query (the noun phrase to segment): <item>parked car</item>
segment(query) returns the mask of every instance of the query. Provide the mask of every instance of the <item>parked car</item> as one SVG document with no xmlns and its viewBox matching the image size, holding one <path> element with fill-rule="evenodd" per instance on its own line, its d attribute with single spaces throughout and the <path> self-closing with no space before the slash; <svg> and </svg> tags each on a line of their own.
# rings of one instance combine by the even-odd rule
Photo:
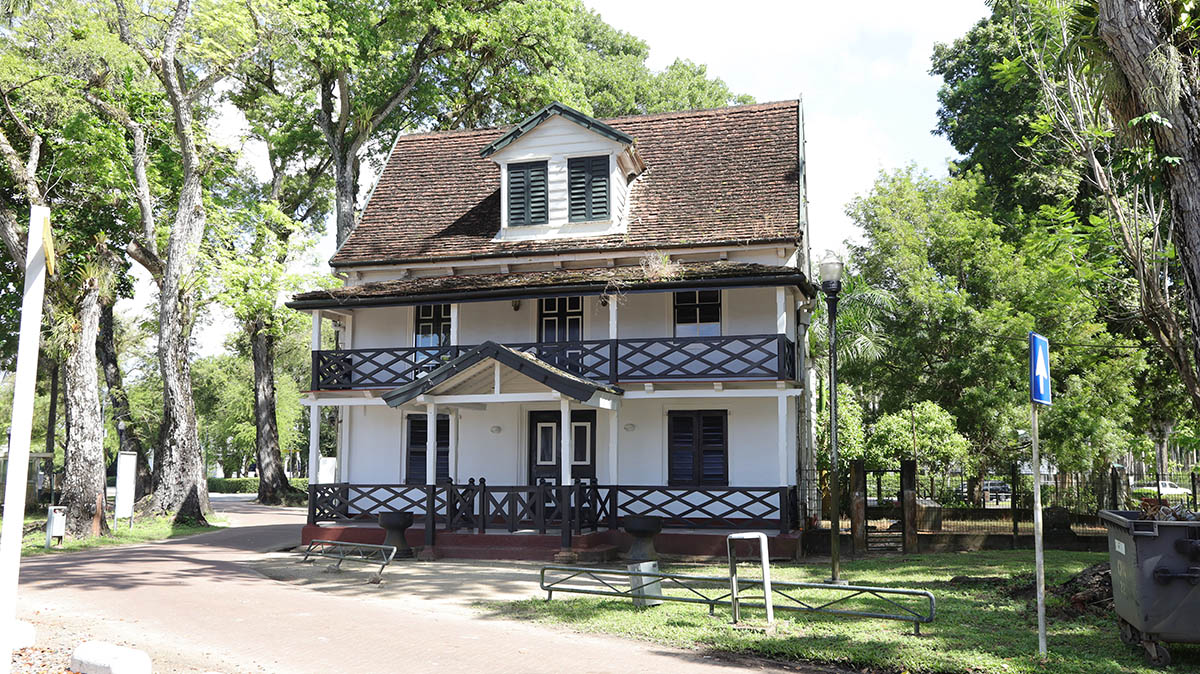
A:
<svg viewBox="0 0 1200 674">
<path fill-rule="evenodd" d="M 1133 492 L 1144 492 L 1148 494 L 1156 494 L 1161 493 L 1162 496 L 1191 496 L 1192 490 L 1180 486 L 1171 481 L 1164 480 L 1157 483 L 1151 482 L 1136 484 L 1133 488 Z"/>
<path fill-rule="evenodd" d="M 985 480 L 981 486 L 981 490 L 985 498 L 994 501 L 1006 500 L 1011 494 L 1011 487 L 1005 482 L 1001 481 Z M 968 497 L 968 483 L 961 483 L 956 489 L 955 493 L 957 498 L 965 501 Z"/>
</svg>

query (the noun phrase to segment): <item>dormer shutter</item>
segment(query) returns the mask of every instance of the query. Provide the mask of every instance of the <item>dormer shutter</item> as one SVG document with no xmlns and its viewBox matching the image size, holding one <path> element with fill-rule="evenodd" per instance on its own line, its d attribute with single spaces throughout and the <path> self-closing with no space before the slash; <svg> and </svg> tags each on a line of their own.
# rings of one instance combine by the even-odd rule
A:
<svg viewBox="0 0 1200 674">
<path fill-rule="evenodd" d="M 540 225 L 548 223 L 547 163 L 543 161 L 508 164 L 508 226 Z"/>
<path fill-rule="evenodd" d="M 572 158 L 568 160 L 569 192 L 569 221 L 576 222 L 598 220 L 605 220 L 610 217 L 609 206 L 609 156 L 597 156 L 595 157 Z"/>
</svg>

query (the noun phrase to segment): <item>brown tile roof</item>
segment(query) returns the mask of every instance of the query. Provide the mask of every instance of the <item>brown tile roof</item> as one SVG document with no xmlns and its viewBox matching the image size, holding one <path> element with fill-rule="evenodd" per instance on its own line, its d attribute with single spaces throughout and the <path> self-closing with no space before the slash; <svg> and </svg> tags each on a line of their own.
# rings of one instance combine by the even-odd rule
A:
<svg viewBox="0 0 1200 674">
<path fill-rule="evenodd" d="M 641 266 L 627 266 L 521 272 L 407 278 L 313 291 L 296 295 L 288 306 L 298 309 L 325 309 L 356 306 L 378 306 L 510 299 L 571 294 L 591 294 L 708 287 L 795 285 L 812 297 L 815 292 L 798 268 L 722 261 L 677 263 L 668 276 L 650 277 Z"/>
<path fill-rule="evenodd" d="M 573 251 L 665 248 L 696 245 L 794 241 L 798 240 L 798 102 L 786 102 L 606 119 L 611 126 L 634 137 L 647 169 L 634 183 L 628 231 L 626 235 L 550 240 L 493 242 L 499 227 L 499 168 L 490 160 L 479 157 L 479 152 L 508 129 L 492 129 L 404 135 L 399 138 L 358 225 L 331 260 L 334 267 L 438 259 L 456 259 Z"/>
</svg>

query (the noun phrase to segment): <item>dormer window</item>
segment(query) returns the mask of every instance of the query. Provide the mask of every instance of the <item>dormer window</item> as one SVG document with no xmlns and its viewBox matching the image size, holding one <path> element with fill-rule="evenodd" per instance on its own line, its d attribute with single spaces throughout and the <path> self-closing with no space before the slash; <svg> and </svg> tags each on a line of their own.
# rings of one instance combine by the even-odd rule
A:
<svg viewBox="0 0 1200 674">
<path fill-rule="evenodd" d="M 541 161 L 508 164 L 508 226 L 547 225 L 549 217 L 547 179 L 547 161 Z"/>
<path fill-rule="evenodd" d="M 493 160 L 500 168 L 500 225 L 495 237 L 497 241 L 527 241 L 559 238 L 620 235 L 627 232 L 632 182 L 645 168 L 630 135 L 559 103 L 553 103 L 512 128 L 482 150 L 481 156 Z"/>
<path fill-rule="evenodd" d="M 573 158 L 568 159 L 569 196 L 569 222 L 583 222 L 610 219 L 609 178 L 610 172 L 608 155 Z"/>
</svg>

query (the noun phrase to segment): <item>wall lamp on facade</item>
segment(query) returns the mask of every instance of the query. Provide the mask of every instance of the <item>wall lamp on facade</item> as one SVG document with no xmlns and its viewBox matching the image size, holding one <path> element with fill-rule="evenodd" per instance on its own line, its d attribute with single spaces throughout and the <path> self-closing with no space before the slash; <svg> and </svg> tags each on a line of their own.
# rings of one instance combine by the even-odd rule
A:
<svg viewBox="0 0 1200 674">
<path fill-rule="evenodd" d="M 521 306 L 521 299 L 516 299 L 511 301 L 512 309 L 515 311 L 519 311 Z"/>
<path fill-rule="evenodd" d="M 493 434 L 500 434 L 502 431 L 502 427 L 498 425 L 494 425 L 490 427 L 490 432 Z"/>
<path fill-rule="evenodd" d="M 623 427 L 625 431 L 630 432 L 634 431 L 636 429 L 636 425 L 632 423 L 626 423 Z"/>
</svg>

